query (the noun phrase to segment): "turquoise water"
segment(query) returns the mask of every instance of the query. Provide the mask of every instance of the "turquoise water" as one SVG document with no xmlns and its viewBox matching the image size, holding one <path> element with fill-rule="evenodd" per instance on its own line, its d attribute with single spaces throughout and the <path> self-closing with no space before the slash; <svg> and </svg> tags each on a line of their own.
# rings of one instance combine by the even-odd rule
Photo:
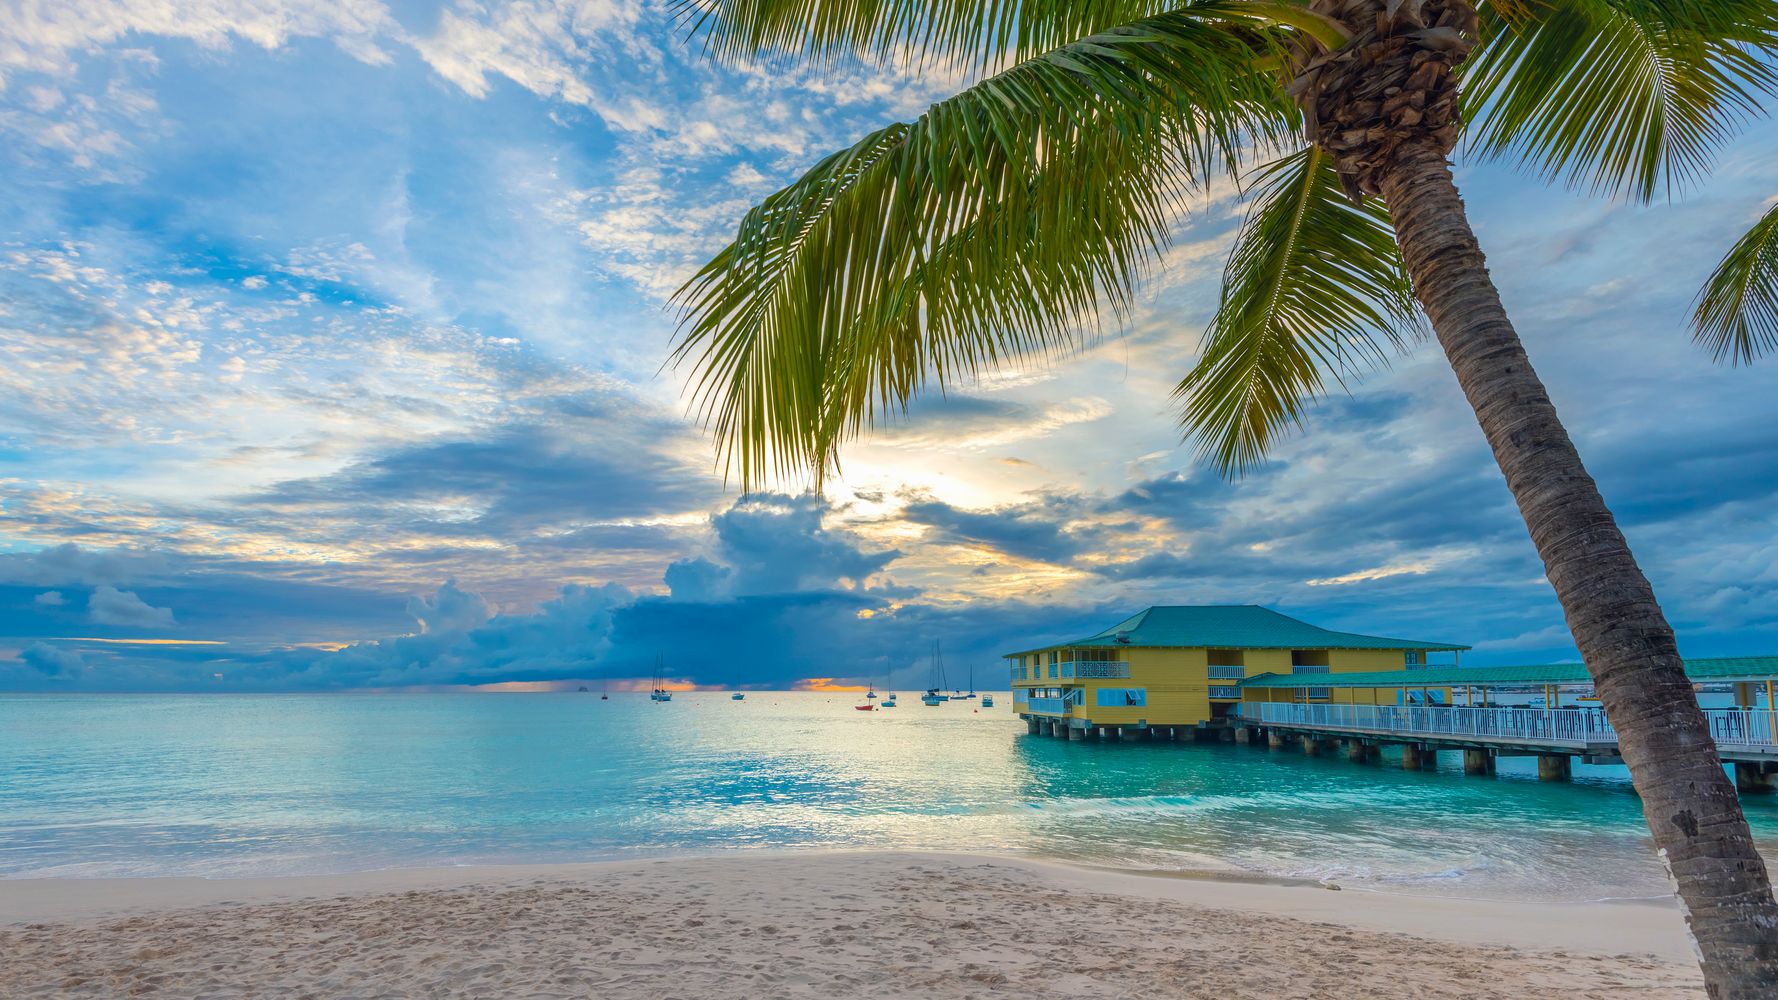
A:
<svg viewBox="0 0 1778 1000">
<path fill-rule="evenodd" d="M 1538 784 L 1532 761 L 1503 761 L 1498 777 L 1465 777 L 1451 754 L 1437 773 L 1401 772 L 1389 756 L 1381 767 L 1229 745 L 1075 743 L 1030 735 L 1005 706 L 975 712 L 961 703 L 928 709 L 910 697 L 896 711 L 854 712 L 852 695 L 755 693 L 736 703 L 723 694 L 681 694 L 662 706 L 634 694 L 400 694 L 228 696 L 0 696 L 0 876 L 211 875 L 334 872 L 390 867 L 589 859 L 766 848 L 917 848 L 1007 851 L 1145 869 L 1194 869 L 1222 863 L 1260 874 L 1332 878 L 1346 885 L 1404 892 L 1573 899 L 1663 894 L 1666 889 L 1622 769 L 1579 767 L 1572 786 Z M 1778 854 L 1778 801 L 1748 801 L 1757 836 Z"/>
</svg>

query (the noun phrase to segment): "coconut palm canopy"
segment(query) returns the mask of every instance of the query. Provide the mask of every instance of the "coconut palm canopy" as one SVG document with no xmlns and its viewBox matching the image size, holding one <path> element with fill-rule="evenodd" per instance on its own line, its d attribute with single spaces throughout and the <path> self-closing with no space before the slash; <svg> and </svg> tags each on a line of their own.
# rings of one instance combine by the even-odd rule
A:
<svg viewBox="0 0 1778 1000">
<path fill-rule="evenodd" d="M 1358 377 L 1409 346 L 1420 324 L 1386 208 L 1374 192 L 1352 192 L 1329 154 L 1305 142 L 1305 78 L 1351 33 L 1322 6 L 1259 3 L 865 2 L 858 0 L 687 0 L 680 14 L 718 58 L 780 52 L 822 62 L 867 58 L 978 68 L 980 81 L 911 122 L 891 124 L 834 153 L 750 211 L 731 242 L 679 291 L 684 320 L 676 360 L 695 369 L 695 405 L 716 434 L 728 473 L 745 483 L 834 469 L 842 445 L 922 392 L 967 382 L 997 367 L 1056 357 L 1085 345 L 1122 317 L 1195 198 L 1226 178 L 1245 185 L 1249 216 L 1225 268 L 1221 304 L 1178 388 L 1183 424 L 1207 459 L 1227 474 L 1247 470 L 1329 385 Z M 1778 41 L 1778 8 L 1760 0 L 1572 0 L 1495 3 L 1476 7 L 1475 47 L 1461 63 L 1460 151 L 1470 159 L 1511 160 L 1555 182 L 1642 201 L 1682 194 L 1706 174 L 1715 153 L 1778 87 L 1769 56 Z M 1772 217 L 1713 285 L 1700 313 L 1720 353 L 1745 358 L 1773 338 Z M 1467 25 L 1425 23 L 1425 38 L 1457 40 Z"/>
</svg>

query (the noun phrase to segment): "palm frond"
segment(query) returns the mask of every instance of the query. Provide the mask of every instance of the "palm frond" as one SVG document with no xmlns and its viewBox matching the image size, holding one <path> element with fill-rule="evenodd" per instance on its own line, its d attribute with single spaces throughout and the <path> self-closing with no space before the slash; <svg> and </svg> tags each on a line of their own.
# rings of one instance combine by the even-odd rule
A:
<svg viewBox="0 0 1778 1000">
<path fill-rule="evenodd" d="M 1260 462 L 1280 434 L 1301 420 L 1306 404 L 1321 393 L 1329 376 L 1342 384 L 1347 377 L 1388 362 L 1388 347 L 1403 349 L 1420 328 L 1419 316 L 1386 209 L 1374 197 L 1355 205 L 1347 197 L 1329 158 L 1315 146 L 1265 167 L 1257 176 L 1250 211 L 1225 269 L 1220 307 L 1206 334 L 1202 356 L 1174 393 L 1183 401 L 1182 426 L 1197 440 L 1199 456 L 1226 476 L 1240 474 Z"/>
<path fill-rule="evenodd" d="M 1273 80 L 1251 71 L 1254 56 L 1268 51 L 1260 36 L 1213 27 L 1176 12 L 1088 36 L 987 79 L 908 124 L 891 125 L 834 154 L 747 214 L 734 240 L 680 290 L 681 332 L 673 364 L 692 364 L 694 406 L 715 434 L 726 472 L 750 487 L 765 477 L 827 472 L 841 444 L 885 414 L 901 409 L 931 381 L 951 386 L 1007 362 L 1077 347 L 1081 326 L 1105 304 L 1118 311 L 1166 241 L 1184 197 L 1210 174 L 1231 164 L 1243 142 L 1272 139 L 1291 123 L 1289 105 Z"/>
<path fill-rule="evenodd" d="M 814 0 L 672 0 L 675 13 L 718 57 L 735 58 L 766 52 L 790 53 L 819 62 L 859 54 L 879 59 L 894 58 L 982 64 L 998 56 L 1018 62 L 1115 26 L 1165 13 L 1181 5 L 1163 0 Z"/>
<path fill-rule="evenodd" d="M 1778 347 L 1778 205 L 1771 209 L 1729 250 L 1701 291 L 1694 314 L 1695 340 L 1710 350 L 1716 361 L 1728 360 L 1733 364 L 1749 363 Z"/>
<path fill-rule="evenodd" d="M 764 53 L 790 54 L 820 64 L 859 55 L 916 66 L 951 64 L 987 70 L 1021 62 L 1125 24 L 1188 10 L 1202 19 L 1256 20 L 1294 26 L 1336 49 L 1349 34 L 1337 21 L 1310 10 L 1302 0 L 671 0 L 675 17 L 718 58 L 737 59 Z"/>
<path fill-rule="evenodd" d="M 1562 178 L 1572 185 L 1646 200 L 1696 181 L 1709 166 L 1716 150 L 1748 119 L 1761 114 L 1761 100 L 1778 92 L 1772 56 L 1778 45 L 1778 5 L 1769 0 L 1496 0 L 1480 8 L 1483 41 L 1464 67 L 1464 99 L 1470 124 L 1469 149 L 1483 159 L 1514 157 L 1549 178 Z"/>
</svg>

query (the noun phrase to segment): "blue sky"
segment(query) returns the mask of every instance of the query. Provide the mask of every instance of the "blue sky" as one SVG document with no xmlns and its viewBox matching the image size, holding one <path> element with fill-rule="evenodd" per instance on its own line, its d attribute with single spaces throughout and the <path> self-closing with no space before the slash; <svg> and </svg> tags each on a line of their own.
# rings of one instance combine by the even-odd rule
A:
<svg viewBox="0 0 1778 1000">
<path fill-rule="evenodd" d="M 1476 663 L 1540 662 L 1574 655 L 1557 608 L 1501 480 L 1434 344 L 1323 403 L 1263 470 L 1231 484 L 1198 467 L 1180 444 L 1168 393 L 1192 359 L 1240 209 L 1220 190 L 1197 206 L 1131 322 L 1054 367 L 1031 366 L 931 399 L 845 456 L 845 474 L 817 499 L 795 481 L 745 499 L 724 484 L 665 357 L 674 326 L 664 299 L 756 200 L 832 149 L 889 120 L 910 118 L 965 80 L 860 67 L 823 75 L 782 65 L 710 66 L 653 5 L 618 0 L 500 5 L 221 0 L 184 5 L 70 2 L 26 9 L 0 27 L 0 690 L 263 690 L 422 686 L 644 677 L 657 650 L 688 681 L 785 686 L 815 678 L 920 683 L 932 639 L 993 677 L 995 652 L 1096 629 L 1150 603 L 1263 603 L 1332 627 L 1474 644 Z M 1720 368 L 1687 340 L 1687 305 L 1712 264 L 1778 188 L 1778 127 L 1761 122 L 1727 150 L 1709 182 L 1674 202 L 1641 207 L 1589 198 L 1494 165 L 1463 164 L 1459 177 L 1508 308 L 1691 655 L 1778 652 L 1778 401 L 1770 365 Z"/>
</svg>

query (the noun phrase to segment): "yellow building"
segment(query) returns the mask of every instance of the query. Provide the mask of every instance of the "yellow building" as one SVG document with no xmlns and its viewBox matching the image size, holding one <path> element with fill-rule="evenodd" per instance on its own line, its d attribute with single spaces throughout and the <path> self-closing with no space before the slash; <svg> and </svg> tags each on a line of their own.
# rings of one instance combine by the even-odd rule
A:
<svg viewBox="0 0 1778 1000">
<path fill-rule="evenodd" d="M 1469 646 L 1330 631 L 1259 606 L 1154 606 L 1095 635 L 1008 654 L 1015 711 L 1027 721 L 1030 731 L 1076 736 L 1095 730 L 1110 735 L 1144 735 L 1157 728 L 1174 737 L 1187 730 L 1218 724 L 1241 699 L 1240 681 L 1263 673 L 1304 675 L 1303 686 L 1269 690 L 1266 698 L 1318 702 L 1351 700 L 1353 691 L 1315 684 L 1316 674 L 1412 669 L 1425 665 L 1431 652 L 1456 654 Z"/>
</svg>

